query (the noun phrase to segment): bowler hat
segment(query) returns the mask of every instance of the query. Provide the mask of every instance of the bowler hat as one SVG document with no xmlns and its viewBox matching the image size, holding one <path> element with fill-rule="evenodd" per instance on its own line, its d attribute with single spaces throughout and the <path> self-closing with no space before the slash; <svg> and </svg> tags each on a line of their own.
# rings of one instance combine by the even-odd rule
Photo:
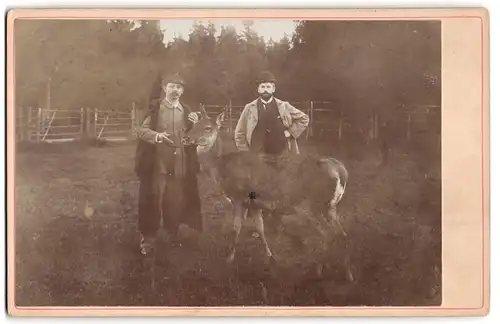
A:
<svg viewBox="0 0 500 324">
<path fill-rule="evenodd" d="M 272 83 L 276 83 L 276 79 L 272 73 L 268 71 L 264 71 L 262 72 L 261 72 L 257 80 L 257 82 L 258 84 L 270 82 Z"/>
<path fill-rule="evenodd" d="M 180 84 L 185 87 L 186 83 L 183 77 L 178 73 L 174 73 L 172 74 L 166 75 L 164 78 L 164 83 L 173 83 Z"/>
</svg>

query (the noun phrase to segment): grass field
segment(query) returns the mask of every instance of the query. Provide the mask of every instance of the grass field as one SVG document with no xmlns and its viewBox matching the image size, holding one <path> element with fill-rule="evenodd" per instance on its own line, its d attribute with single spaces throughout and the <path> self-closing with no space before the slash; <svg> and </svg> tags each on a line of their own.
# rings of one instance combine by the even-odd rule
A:
<svg viewBox="0 0 500 324">
<path fill-rule="evenodd" d="M 133 171 L 134 145 L 91 147 L 74 144 L 67 146 L 62 144 L 18 153 L 16 159 L 16 299 L 17 306 L 148 305 L 222 306 L 228 305 L 439 305 L 441 301 L 441 233 L 440 164 L 424 162 L 415 154 L 392 154 L 385 165 L 379 165 L 378 156 L 369 150 L 343 151 L 335 155 L 345 162 L 350 172 L 350 179 L 341 211 L 345 226 L 351 237 L 349 248 L 356 281 L 345 281 L 334 241 L 325 244 L 305 213 L 284 217 L 284 232 L 269 230 L 268 237 L 278 263 L 272 267 L 264 262 L 264 251 L 259 239 L 252 236 L 249 230 L 243 230 L 235 264 L 228 266 L 225 262 L 230 242 L 232 221 L 229 207 L 205 177 L 199 176 L 206 227 L 205 233 L 197 233 L 185 227 L 182 232 L 183 246 L 175 247 L 162 240 L 153 268 L 149 259 L 143 259 L 138 250 L 139 238 L 137 231 L 137 202 L 138 182 Z M 83 212 L 87 201 L 95 210 L 94 217 L 87 219 Z M 318 264 L 324 265 L 321 272 L 316 271 Z M 303 145 L 303 152 L 313 148 Z M 154 289 L 150 289 L 154 277 Z"/>
</svg>

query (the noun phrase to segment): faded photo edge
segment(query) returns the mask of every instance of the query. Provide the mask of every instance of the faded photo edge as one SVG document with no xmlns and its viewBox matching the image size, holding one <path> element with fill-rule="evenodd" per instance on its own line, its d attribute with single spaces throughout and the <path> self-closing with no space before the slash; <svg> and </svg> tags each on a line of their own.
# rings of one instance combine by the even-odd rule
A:
<svg viewBox="0 0 500 324">
<path fill-rule="evenodd" d="M 8 311 L 11 316 L 127 316 L 272 316 L 427 316 L 486 316 L 489 312 L 490 291 L 489 286 L 490 275 L 489 268 L 490 207 L 489 120 L 490 113 L 489 104 L 489 15 L 487 9 L 481 8 L 444 9 L 443 10 L 427 9 L 390 10 L 380 9 L 375 12 L 370 10 L 321 10 L 323 15 L 341 13 L 338 19 L 351 19 L 341 17 L 353 12 L 353 16 L 360 14 L 370 15 L 375 19 L 386 12 L 388 16 L 407 13 L 436 15 L 436 19 L 441 19 L 439 15 L 457 13 L 461 15 L 476 15 L 482 19 L 483 46 L 482 65 L 483 86 L 482 93 L 482 151 L 483 214 L 482 224 L 483 232 L 483 298 L 483 304 L 480 308 L 461 309 L 450 307 L 313 307 L 263 307 L 252 309 L 253 307 L 215 307 L 155 308 L 125 307 L 121 308 L 107 307 L 99 307 L 94 310 L 83 307 L 73 308 L 69 307 L 65 308 L 50 307 L 44 308 L 16 307 L 14 301 L 14 287 L 12 267 L 14 261 L 13 248 L 14 243 L 12 235 L 13 228 L 11 220 L 14 216 L 13 197 L 13 190 L 7 190 L 9 203 L 7 223 L 8 251 Z M 8 187 L 13 189 L 14 151 L 14 116 L 13 51 L 13 28 L 15 19 L 28 16 L 43 18 L 45 12 L 54 15 L 76 14 L 85 16 L 87 9 L 75 10 L 45 10 L 14 9 L 9 11 L 7 18 L 7 49 L 8 93 L 7 107 Z M 206 14 L 212 18 L 214 12 L 220 12 L 222 17 L 226 11 L 222 10 L 195 10 L 198 15 Z M 123 13 L 133 11 L 134 15 L 141 16 L 143 11 L 138 9 L 124 11 Z M 153 15 L 157 12 L 163 14 L 162 9 L 144 11 Z M 249 12 L 245 10 L 235 10 L 231 13 L 238 14 Z M 453 120 L 443 118 L 442 124 L 453 123 Z M 446 179 L 442 178 L 442 190 L 445 190 Z M 443 237 L 449 230 L 443 224 Z M 454 108 L 443 105 L 443 112 Z M 107 12 L 96 8 L 95 12 L 99 14 Z M 443 300 L 446 299 L 446 290 L 443 286 Z M 283 10 L 288 14 L 297 13 L 292 10 Z M 270 14 L 279 13 L 279 10 L 270 10 Z M 189 10 L 179 11 L 187 14 L 194 12 Z M 442 242 L 443 250 L 447 243 L 444 238 Z M 447 267 L 443 256 L 443 270 Z M 443 84 L 448 82 L 443 73 Z M 442 216 L 443 220 L 448 216 L 444 211 Z M 450 36 L 442 34 L 443 40 Z M 443 49 L 442 60 L 446 60 Z M 165 13 L 175 13 L 167 9 Z M 444 86 L 442 93 L 444 99 L 445 93 Z M 447 18 L 442 18 L 443 25 Z M 311 13 L 319 13 L 312 9 Z M 443 163 L 442 170 L 447 167 Z M 409 15 L 408 19 L 414 19 Z"/>
</svg>

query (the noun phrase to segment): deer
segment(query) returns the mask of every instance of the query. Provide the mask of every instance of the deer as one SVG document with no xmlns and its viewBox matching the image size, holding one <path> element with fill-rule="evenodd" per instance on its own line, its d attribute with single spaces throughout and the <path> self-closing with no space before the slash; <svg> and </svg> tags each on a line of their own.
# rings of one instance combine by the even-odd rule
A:
<svg viewBox="0 0 500 324">
<path fill-rule="evenodd" d="M 226 261 L 230 265 L 234 260 L 238 242 L 243 223 L 249 216 L 255 218 L 255 230 L 263 243 L 268 260 L 276 262 L 267 240 L 264 225 L 263 213 L 254 213 L 260 209 L 270 216 L 280 220 L 283 214 L 294 211 L 294 206 L 305 200 L 314 201 L 311 205 L 312 212 L 325 226 L 330 233 L 339 233 L 347 241 L 348 235 L 341 222 L 337 208 L 345 193 L 348 180 L 348 172 L 344 164 L 339 160 L 329 156 L 303 154 L 303 156 L 294 167 L 292 173 L 278 172 L 273 168 L 267 166 L 265 162 L 256 155 L 249 152 L 224 152 L 222 147 L 221 128 L 227 113 L 227 106 L 223 108 L 214 119 L 209 116 L 202 104 L 199 115 L 201 120 L 187 135 L 187 141 L 196 145 L 196 150 L 200 166 L 200 172 L 208 177 L 220 191 L 222 195 L 232 207 L 234 237 Z M 294 179 L 295 183 L 292 190 L 285 195 L 278 189 L 280 181 L 273 184 L 271 179 L 278 179 L 277 174 L 282 176 L 282 179 Z M 347 280 L 354 281 L 348 252 L 344 261 Z M 261 190 L 263 186 L 259 186 L 259 182 L 268 183 L 272 190 Z M 312 179 L 320 179 L 324 180 L 321 186 Z"/>
</svg>

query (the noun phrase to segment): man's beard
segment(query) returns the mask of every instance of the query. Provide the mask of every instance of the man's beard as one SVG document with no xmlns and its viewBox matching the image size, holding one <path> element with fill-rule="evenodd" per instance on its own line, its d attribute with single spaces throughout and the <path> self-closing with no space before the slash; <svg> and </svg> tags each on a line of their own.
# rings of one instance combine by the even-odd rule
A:
<svg viewBox="0 0 500 324">
<path fill-rule="evenodd" d="M 267 92 L 262 92 L 264 93 L 260 93 L 260 97 L 265 100 L 267 101 L 268 100 L 272 97 L 272 94 Z"/>
</svg>

